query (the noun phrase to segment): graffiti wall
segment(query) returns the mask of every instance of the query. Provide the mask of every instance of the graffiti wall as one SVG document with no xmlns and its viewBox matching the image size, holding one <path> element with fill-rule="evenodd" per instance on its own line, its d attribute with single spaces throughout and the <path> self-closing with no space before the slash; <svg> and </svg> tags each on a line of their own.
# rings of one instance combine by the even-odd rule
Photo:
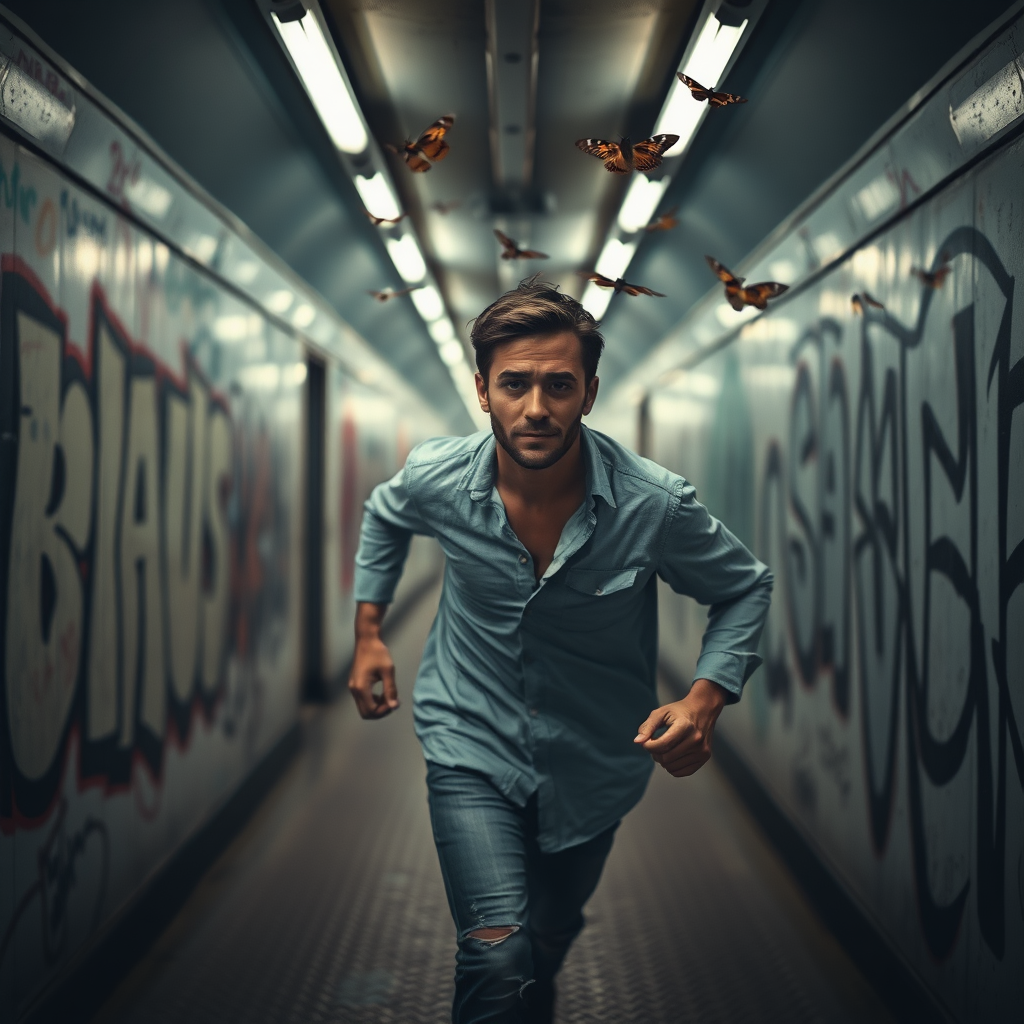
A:
<svg viewBox="0 0 1024 1024">
<path fill-rule="evenodd" d="M 1024 747 L 1024 312 L 1017 286 L 1024 268 L 1020 181 L 1024 180 L 1024 142 L 1018 141 L 989 158 L 810 286 L 747 325 L 735 342 L 651 394 L 647 404 L 649 455 L 693 480 L 703 498 L 775 570 L 777 585 L 763 645 L 764 662 L 741 703 L 724 714 L 720 730 L 760 775 L 767 787 L 913 968 L 959 1020 L 1002 1021 L 1024 1017 Z M 662 607 L 662 643 L 667 662 L 681 676 L 693 671 L 706 612 L 666 592 Z"/>
<path fill-rule="evenodd" d="M 22 1006 L 219 804 L 296 718 L 298 694 L 305 355 L 299 344 L 133 223 L 6 138 L 0 137 L 0 633 L 0 1003 Z"/>
</svg>

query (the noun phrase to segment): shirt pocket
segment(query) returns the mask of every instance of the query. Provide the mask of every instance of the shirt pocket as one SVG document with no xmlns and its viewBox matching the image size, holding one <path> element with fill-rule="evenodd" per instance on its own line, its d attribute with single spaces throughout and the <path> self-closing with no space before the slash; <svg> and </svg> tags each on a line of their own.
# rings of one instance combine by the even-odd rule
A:
<svg viewBox="0 0 1024 1024">
<path fill-rule="evenodd" d="M 565 580 L 566 585 L 579 593 L 599 597 L 607 596 L 632 587 L 641 568 L 637 567 L 621 569 L 568 569 Z"/>
</svg>

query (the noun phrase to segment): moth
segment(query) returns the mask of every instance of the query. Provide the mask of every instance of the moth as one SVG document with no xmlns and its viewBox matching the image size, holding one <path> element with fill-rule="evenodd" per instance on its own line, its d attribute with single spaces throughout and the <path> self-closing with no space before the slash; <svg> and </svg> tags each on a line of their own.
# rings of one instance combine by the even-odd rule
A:
<svg viewBox="0 0 1024 1024">
<path fill-rule="evenodd" d="M 401 148 L 388 143 L 384 146 L 391 154 L 402 155 L 410 170 L 417 173 L 423 173 L 429 171 L 433 162 L 438 162 L 448 154 L 450 147 L 444 137 L 454 124 L 454 115 L 445 115 L 438 119 L 425 129 L 415 141 L 406 141 Z"/>
<path fill-rule="evenodd" d="M 596 272 L 590 272 L 582 271 L 579 276 L 602 287 L 611 288 L 617 293 L 622 292 L 632 296 L 643 295 L 658 297 L 665 297 L 664 293 L 660 293 L 644 286 L 630 283 L 625 281 L 621 278 L 613 279 L 608 278 Z"/>
<path fill-rule="evenodd" d="M 866 292 L 855 294 L 851 297 L 851 304 L 855 312 L 863 315 L 865 306 L 869 306 L 880 309 L 885 309 L 884 304 L 878 301 Z"/>
<path fill-rule="evenodd" d="M 519 248 L 516 242 L 501 231 L 494 229 L 494 234 L 503 247 L 501 255 L 502 260 L 527 259 L 548 259 L 548 255 L 538 251 Z"/>
<path fill-rule="evenodd" d="M 681 72 L 677 72 L 677 77 L 691 92 L 694 99 L 701 102 L 707 101 L 710 107 L 719 107 L 747 102 L 746 98 L 730 93 L 716 91 L 703 86 L 692 78 Z"/>
<path fill-rule="evenodd" d="M 724 284 L 726 297 L 731 306 L 739 312 L 748 304 L 762 310 L 766 308 L 768 300 L 782 294 L 788 290 L 789 286 L 775 282 L 765 282 L 744 286 L 745 279 L 734 275 L 727 268 L 712 257 L 706 255 L 705 258 L 709 266 Z"/>
<path fill-rule="evenodd" d="M 393 218 L 379 217 L 373 214 L 368 210 L 364 208 L 363 213 L 371 222 L 375 226 L 382 224 L 397 224 L 408 215 L 405 211 L 398 216 Z"/>
<path fill-rule="evenodd" d="M 609 172 L 617 174 L 629 174 L 634 170 L 648 172 L 658 167 L 662 162 L 662 154 L 679 140 L 679 136 L 672 134 L 659 134 L 633 144 L 629 138 L 622 138 L 619 143 L 598 139 L 589 138 L 577 140 L 575 146 L 585 153 L 601 159 Z"/>
<path fill-rule="evenodd" d="M 375 290 L 368 290 L 367 294 L 371 296 L 378 302 L 384 303 L 393 298 L 406 295 L 419 288 L 424 287 L 423 283 L 398 290 L 387 289 L 379 291 Z"/>
<path fill-rule="evenodd" d="M 464 201 L 460 199 L 447 202 L 437 201 L 430 204 L 430 209 L 444 215 L 448 214 L 461 206 Z"/>
<path fill-rule="evenodd" d="M 951 256 L 945 251 L 939 256 L 940 264 L 935 270 L 930 272 L 917 267 L 911 268 L 911 273 L 921 281 L 925 286 L 939 291 L 943 286 L 946 278 L 952 269 L 948 262 Z"/>
<path fill-rule="evenodd" d="M 678 220 L 675 215 L 678 210 L 678 204 L 663 213 L 659 217 L 644 228 L 645 233 L 670 230 L 674 228 L 678 225 Z"/>
</svg>

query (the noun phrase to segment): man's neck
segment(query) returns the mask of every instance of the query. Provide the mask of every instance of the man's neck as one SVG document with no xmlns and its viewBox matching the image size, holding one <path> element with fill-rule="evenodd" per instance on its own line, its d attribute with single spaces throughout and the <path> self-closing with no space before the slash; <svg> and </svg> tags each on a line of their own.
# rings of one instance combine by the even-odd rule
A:
<svg viewBox="0 0 1024 1024">
<path fill-rule="evenodd" d="M 496 447 L 497 463 L 497 485 L 502 494 L 512 494 L 525 505 L 543 505 L 558 502 L 571 495 L 576 494 L 585 486 L 585 469 L 582 452 L 582 431 L 569 449 L 558 462 L 543 469 L 527 469 L 517 464 L 499 443 Z"/>
</svg>

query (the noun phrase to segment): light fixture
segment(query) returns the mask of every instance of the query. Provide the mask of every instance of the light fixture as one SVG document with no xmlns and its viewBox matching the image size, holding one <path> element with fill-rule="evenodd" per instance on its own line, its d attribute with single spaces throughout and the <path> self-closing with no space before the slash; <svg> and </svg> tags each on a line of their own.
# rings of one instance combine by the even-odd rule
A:
<svg viewBox="0 0 1024 1024">
<path fill-rule="evenodd" d="M 612 236 L 607 241 L 597 261 L 595 268 L 596 272 L 614 280 L 621 277 L 625 272 L 638 246 L 635 242 L 625 242 L 618 238 Z"/>
<path fill-rule="evenodd" d="M 282 21 L 276 12 L 270 13 L 276 29 L 323 124 L 336 147 L 345 153 L 358 154 L 366 150 L 369 138 L 360 113 L 332 48 L 325 37 L 315 14 L 308 12 L 299 20 Z"/>
<path fill-rule="evenodd" d="M 125 186 L 124 193 L 130 205 L 148 215 L 155 220 L 160 221 L 166 216 L 173 199 L 170 191 L 147 177 L 141 176 L 134 181 Z"/>
<path fill-rule="evenodd" d="M 439 345 L 454 339 L 455 335 L 454 327 L 451 321 L 448 317 L 442 317 L 429 324 L 429 331 L 433 340 Z"/>
<path fill-rule="evenodd" d="M 426 275 L 426 265 L 415 238 L 409 233 L 398 239 L 391 238 L 387 240 L 386 244 L 388 252 L 400 276 L 408 283 L 419 283 Z"/>
<path fill-rule="evenodd" d="M 213 334 L 219 340 L 225 342 L 236 342 L 258 333 L 263 320 L 256 314 L 228 314 L 217 317 L 213 323 Z"/>
<path fill-rule="evenodd" d="M 377 217 L 388 219 L 400 217 L 402 212 L 397 199 L 389 183 L 382 172 L 378 171 L 371 177 L 355 176 L 354 183 L 367 211 Z"/>
<path fill-rule="evenodd" d="M 294 296 L 292 292 L 286 289 L 281 289 L 270 293 L 264 300 L 265 307 L 272 313 L 278 315 L 284 314 L 291 306 L 294 300 Z"/>
<path fill-rule="evenodd" d="M 433 285 L 427 285 L 410 293 L 414 304 L 421 317 L 427 322 L 435 321 L 444 316 L 444 306 L 440 294 Z"/>
<path fill-rule="evenodd" d="M 295 310 L 292 315 L 292 323 L 297 327 L 301 329 L 308 327 L 316 317 L 316 311 L 314 307 L 307 303 L 301 303 Z"/>
<path fill-rule="evenodd" d="M 252 283 L 259 274 L 260 264 L 254 260 L 245 260 L 238 263 L 231 272 L 231 275 L 236 282 L 242 285 L 247 285 Z"/>
<path fill-rule="evenodd" d="M 442 344 L 439 348 L 439 353 L 440 357 L 445 364 L 451 367 L 463 362 L 465 358 L 464 351 L 460 342 L 453 339 Z"/>
<path fill-rule="evenodd" d="M 713 13 L 709 13 L 681 70 L 686 75 L 694 79 L 707 88 L 714 89 L 719 85 L 749 22 L 745 20 L 736 26 L 722 24 Z M 679 135 L 679 141 L 670 149 L 665 152 L 664 156 L 678 156 L 685 151 L 708 109 L 707 103 L 696 101 L 683 83 L 676 79 L 655 128 L 655 134 L 666 132 Z"/>
<path fill-rule="evenodd" d="M 604 314 L 610 302 L 613 292 L 608 288 L 602 288 L 593 283 L 588 283 L 580 300 L 583 307 L 598 321 Z"/>
<path fill-rule="evenodd" d="M 648 224 L 670 181 L 669 177 L 664 177 L 659 180 L 651 180 L 641 174 L 635 174 L 617 218 L 619 226 L 624 232 L 631 233 L 641 230 Z"/>
</svg>

